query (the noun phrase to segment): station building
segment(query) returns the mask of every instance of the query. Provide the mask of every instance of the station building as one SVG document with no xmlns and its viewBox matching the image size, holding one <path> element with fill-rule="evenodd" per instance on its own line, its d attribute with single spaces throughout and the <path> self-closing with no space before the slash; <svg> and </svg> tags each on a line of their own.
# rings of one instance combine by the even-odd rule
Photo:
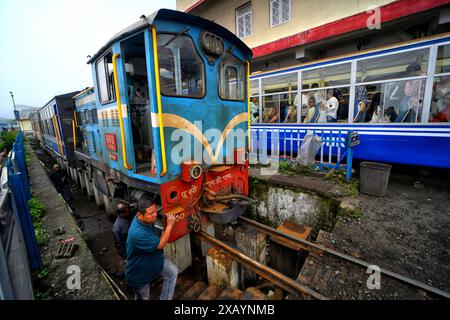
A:
<svg viewBox="0 0 450 320">
<path fill-rule="evenodd" d="M 253 122 L 273 123 L 338 122 L 342 123 L 367 122 L 397 122 L 429 124 L 433 122 L 450 122 L 450 32 L 450 0 L 348 0 L 344 1 L 322 0 L 176 0 L 178 10 L 206 18 L 226 27 L 243 40 L 253 51 L 250 87 L 252 101 L 258 110 L 258 116 Z M 319 111 L 314 112 L 312 105 L 322 105 L 334 96 L 339 102 L 338 112 L 327 118 L 319 116 Z"/>
</svg>

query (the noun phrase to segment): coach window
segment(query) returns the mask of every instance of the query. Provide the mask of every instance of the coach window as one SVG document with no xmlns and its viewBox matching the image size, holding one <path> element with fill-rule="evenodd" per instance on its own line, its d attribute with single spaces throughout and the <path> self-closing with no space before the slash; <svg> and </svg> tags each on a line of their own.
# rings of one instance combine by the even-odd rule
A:
<svg viewBox="0 0 450 320">
<path fill-rule="evenodd" d="M 450 122 L 450 45 L 438 46 L 438 51 L 434 78 L 433 83 L 433 87 L 429 121 L 434 123 L 443 122 Z"/>
<path fill-rule="evenodd" d="M 263 121 L 270 123 L 293 123 L 297 122 L 297 105 L 301 103 L 297 95 L 298 81 L 298 73 L 287 73 L 285 74 L 264 78 L 262 79 L 263 107 L 263 114 L 265 114 Z M 274 111 L 274 105 L 275 105 L 277 117 L 275 122 L 274 117 L 270 116 L 270 112 Z"/>
<path fill-rule="evenodd" d="M 421 121 L 425 88 L 426 76 L 428 64 L 429 49 L 423 49 L 393 54 L 362 60 L 357 62 L 357 83 L 355 93 L 355 117 L 354 122 L 387 123 L 416 123 Z"/>
<path fill-rule="evenodd" d="M 250 80 L 250 115 L 251 123 L 258 123 L 260 122 L 259 109 L 260 104 L 259 101 L 259 80 Z"/>
<path fill-rule="evenodd" d="M 348 122 L 349 104 L 350 79 L 351 67 L 350 62 L 331 66 L 322 67 L 304 71 L 302 74 L 302 88 L 301 92 L 302 96 L 303 114 L 302 118 L 304 123 L 312 123 L 339 122 L 344 123 Z"/>
<path fill-rule="evenodd" d="M 202 59 L 196 50 L 192 39 L 188 36 L 169 34 L 158 34 L 158 46 L 159 68 L 161 87 L 162 94 L 166 96 L 174 96 L 200 98 L 205 97 L 205 68 Z"/>
<path fill-rule="evenodd" d="M 262 118 L 262 122 L 265 123 L 279 123 L 280 121 L 280 95 L 264 95 L 262 99 L 263 111 Z"/>
<path fill-rule="evenodd" d="M 112 53 L 110 52 L 99 60 L 97 61 L 96 68 L 100 100 L 101 104 L 104 104 L 109 102 L 113 102 L 115 99 L 115 94 L 114 77 L 112 59 Z"/>
<path fill-rule="evenodd" d="M 230 53 L 226 53 L 219 67 L 219 95 L 221 99 L 227 100 L 231 100 L 244 101 L 245 97 L 245 87 L 246 69 L 244 63 Z"/>
</svg>

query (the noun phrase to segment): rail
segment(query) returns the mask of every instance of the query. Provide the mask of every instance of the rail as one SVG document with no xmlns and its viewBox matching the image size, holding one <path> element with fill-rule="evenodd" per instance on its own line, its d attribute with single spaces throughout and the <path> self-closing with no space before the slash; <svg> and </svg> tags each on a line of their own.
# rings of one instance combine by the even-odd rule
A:
<svg viewBox="0 0 450 320">
<path fill-rule="evenodd" d="M 200 239 L 220 248 L 230 257 L 237 260 L 242 264 L 255 272 L 259 275 L 283 289 L 294 294 L 306 294 L 320 300 L 327 300 L 327 298 L 319 293 L 301 284 L 277 271 L 256 261 L 208 234 L 203 231 L 201 231 L 196 234 Z"/>
<path fill-rule="evenodd" d="M 320 254 L 325 253 L 352 263 L 366 268 L 374 264 L 369 263 L 348 255 L 341 253 L 337 251 L 312 242 L 294 237 L 275 229 L 253 220 L 244 217 L 240 217 L 239 220 L 247 224 L 254 226 L 262 232 L 270 236 L 280 236 L 295 242 Z M 428 292 L 440 297 L 448 299 L 450 298 L 450 294 L 442 290 L 432 287 L 428 285 L 393 272 L 382 268 L 380 268 L 380 273 L 391 278 L 402 282 L 406 284 Z"/>
</svg>

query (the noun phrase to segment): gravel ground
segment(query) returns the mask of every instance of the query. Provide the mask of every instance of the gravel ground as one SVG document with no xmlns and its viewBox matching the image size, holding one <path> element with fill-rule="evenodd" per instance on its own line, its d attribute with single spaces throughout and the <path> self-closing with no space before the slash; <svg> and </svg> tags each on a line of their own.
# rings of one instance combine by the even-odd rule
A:
<svg viewBox="0 0 450 320">
<path fill-rule="evenodd" d="M 450 292 L 450 193 L 447 183 L 438 185 L 417 181 L 411 177 L 394 177 L 390 179 L 387 193 L 383 198 L 379 198 L 361 194 L 355 199 L 359 204 L 362 214 L 359 218 L 351 217 L 339 217 L 332 234 L 322 234 L 318 241 L 329 247 L 354 256 L 373 264 L 445 291 Z M 307 260 L 299 278 L 330 298 L 339 299 L 412 299 L 433 298 L 420 291 L 408 287 L 382 276 L 380 290 L 368 290 L 366 286 L 368 275 L 365 270 L 331 258 L 312 256 Z"/>
</svg>

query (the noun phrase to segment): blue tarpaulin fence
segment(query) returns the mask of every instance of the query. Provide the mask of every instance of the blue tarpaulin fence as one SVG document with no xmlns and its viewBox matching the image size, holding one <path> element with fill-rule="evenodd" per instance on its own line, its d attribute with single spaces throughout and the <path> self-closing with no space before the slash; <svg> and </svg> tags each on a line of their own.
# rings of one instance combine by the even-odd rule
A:
<svg viewBox="0 0 450 320">
<path fill-rule="evenodd" d="M 10 155 L 6 160 L 6 164 L 8 176 L 8 185 L 12 194 L 13 203 L 17 211 L 23 236 L 25 243 L 31 269 L 36 270 L 42 269 L 42 261 L 29 209 L 28 202 L 31 198 L 31 193 L 28 179 L 25 154 L 23 135 L 21 131 L 20 131 L 13 145 Z"/>
</svg>

